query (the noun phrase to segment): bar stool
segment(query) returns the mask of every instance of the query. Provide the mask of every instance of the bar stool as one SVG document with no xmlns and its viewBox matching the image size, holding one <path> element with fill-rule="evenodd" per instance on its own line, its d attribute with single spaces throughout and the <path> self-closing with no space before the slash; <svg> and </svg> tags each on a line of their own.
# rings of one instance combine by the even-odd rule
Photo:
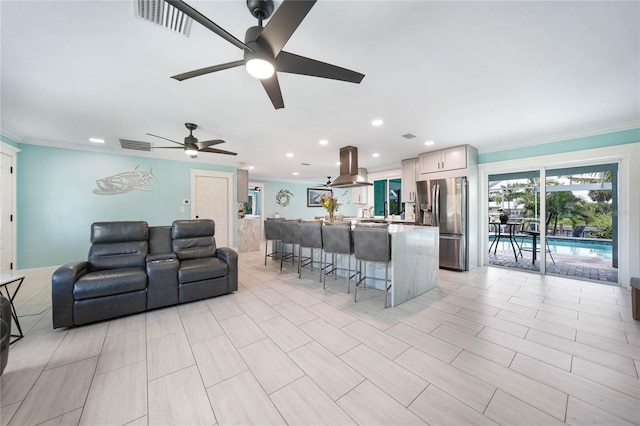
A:
<svg viewBox="0 0 640 426">
<path fill-rule="evenodd" d="M 323 250 L 322 227 L 322 222 L 318 221 L 303 221 L 298 224 L 299 236 L 298 256 L 299 260 L 298 266 L 299 278 L 301 278 L 302 270 L 305 266 L 310 266 L 313 271 L 314 255 L 314 249 L 320 249 L 320 265 L 321 263 L 319 282 L 322 278 L 322 254 Z M 302 249 L 304 248 L 310 249 L 310 257 L 302 257 Z"/>
<path fill-rule="evenodd" d="M 348 293 L 350 293 L 350 284 L 352 276 L 351 271 L 351 256 L 354 252 L 353 235 L 349 222 L 335 224 L 325 224 L 322 228 L 322 239 L 323 243 L 325 271 L 323 279 L 323 289 L 326 289 L 326 276 L 338 270 L 345 270 L 345 268 L 339 268 L 336 266 L 336 255 L 348 255 L 348 261 L 347 275 L 348 281 Z M 327 264 L 327 254 L 332 254 L 332 262 Z"/>
<path fill-rule="evenodd" d="M 387 227 L 356 227 L 353 232 L 355 257 L 359 264 L 357 273 L 360 279 L 356 282 L 354 300 L 357 303 L 357 292 L 359 285 L 366 289 L 366 279 L 384 280 L 384 286 L 385 300 L 384 307 L 387 308 L 388 304 L 388 292 L 392 287 L 388 284 L 389 280 L 388 276 L 391 253 L 391 245 Z M 366 276 L 367 262 L 385 263 L 385 278 L 371 277 Z M 364 262 L 364 275 L 362 271 L 362 262 Z"/>
<path fill-rule="evenodd" d="M 264 222 L 265 246 L 265 254 L 264 259 L 265 267 L 267 264 L 267 257 L 277 258 L 279 251 L 278 249 L 280 241 L 280 237 L 281 219 L 267 218 Z M 276 243 L 275 251 L 268 253 L 268 248 L 269 242 Z"/>
<path fill-rule="evenodd" d="M 299 229 L 300 219 L 285 220 L 280 221 L 280 240 L 282 244 L 282 250 L 280 267 L 280 271 L 282 271 L 284 260 L 292 259 L 292 264 L 295 264 L 295 245 L 299 243 Z M 285 253 L 285 248 L 287 244 L 291 244 L 291 252 Z"/>
</svg>

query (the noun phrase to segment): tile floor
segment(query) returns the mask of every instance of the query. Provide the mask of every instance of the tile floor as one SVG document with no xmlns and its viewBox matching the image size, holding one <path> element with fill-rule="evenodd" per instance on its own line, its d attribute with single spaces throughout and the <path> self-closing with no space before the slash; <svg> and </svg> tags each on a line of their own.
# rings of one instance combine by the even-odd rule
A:
<svg viewBox="0 0 640 426">
<path fill-rule="evenodd" d="M 27 271 L 28 277 L 18 296 L 18 311 L 27 336 L 11 347 L 9 363 L 1 380 L 0 416 L 2 425 L 128 425 L 361 424 L 456 424 L 550 425 L 557 424 L 640 424 L 640 323 L 631 318 L 630 291 L 618 287 L 486 266 L 463 274 L 440 270 L 440 287 L 399 306 L 384 310 L 381 291 L 360 291 L 357 305 L 346 291 L 346 281 L 329 279 L 326 291 L 310 271 L 299 280 L 290 263 L 282 273 L 274 261 L 264 266 L 261 252 L 240 253 L 240 290 L 234 294 L 72 329 L 51 329 L 50 296 L 50 269 Z"/>
</svg>

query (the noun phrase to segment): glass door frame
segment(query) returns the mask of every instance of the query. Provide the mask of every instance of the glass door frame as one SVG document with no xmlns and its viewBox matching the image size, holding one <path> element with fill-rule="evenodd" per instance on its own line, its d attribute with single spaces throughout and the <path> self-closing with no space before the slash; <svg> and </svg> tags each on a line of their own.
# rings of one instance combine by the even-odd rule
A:
<svg viewBox="0 0 640 426">
<path fill-rule="evenodd" d="M 611 163 L 618 163 L 618 210 L 617 214 L 618 231 L 618 285 L 630 289 L 629 283 L 630 277 L 640 275 L 640 266 L 637 261 L 640 256 L 640 248 L 637 243 L 640 235 L 640 224 L 637 219 L 637 206 L 640 201 L 640 194 L 632 189 L 640 177 L 640 169 L 636 168 L 640 161 L 640 142 L 578 150 L 561 150 L 563 144 L 546 144 L 548 154 L 535 154 L 543 150 L 535 147 L 527 151 L 528 158 L 509 158 L 509 154 L 515 153 L 516 149 L 507 150 L 504 155 L 500 152 L 480 155 L 477 175 L 478 227 L 477 244 L 471 249 L 477 251 L 478 265 L 489 266 L 488 249 L 489 245 L 488 232 L 488 201 L 487 192 L 489 175 L 516 172 L 524 170 L 540 170 L 546 180 L 546 170 L 569 167 L 590 166 Z"/>
<path fill-rule="evenodd" d="M 501 177 L 508 181 L 511 180 L 536 179 L 538 183 L 533 186 L 534 197 L 538 200 L 534 208 L 536 221 L 531 223 L 535 225 L 539 235 L 530 237 L 536 240 L 536 247 L 540 247 L 540 255 L 536 256 L 536 252 L 532 252 L 532 259 L 537 258 L 537 269 L 526 269 L 530 272 L 546 274 L 546 257 L 543 247 L 546 247 L 546 232 L 542 231 L 546 228 L 546 206 L 545 201 L 546 193 L 542 184 L 546 178 L 543 170 L 536 168 L 528 168 L 521 170 L 508 172 L 492 173 L 487 173 L 487 183 L 484 187 L 484 194 L 482 194 L 481 199 L 486 201 L 486 209 L 487 219 L 486 224 L 490 224 L 488 198 L 490 189 L 488 183 L 494 181 L 489 179 L 491 177 Z M 515 232 L 510 228 L 508 232 L 510 241 Z M 488 240 L 488 235 L 481 240 L 486 244 Z M 517 243 L 517 237 L 514 237 L 510 244 Z M 503 226 L 494 222 L 492 227 L 501 227 Z M 498 229 L 494 228 L 495 235 L 499 234 Z M 485 255 L 489 252 L 489 248 L 484 249 Z M 487 229 L 492 226 L 485 226 L 480 229 Z M 533 239 L 530 250 L 534 250 L 533 243 Z M 487 257 L 486 265 L 489 265 Z M 520 244 L 517 249 L 521 250 Z M 505 200 L 502 200 L 503 205 Z M 539 203 L 539 208 L 536 207 Z M 500 243 L 496 242 L 496 245 Z"/>
</svg>

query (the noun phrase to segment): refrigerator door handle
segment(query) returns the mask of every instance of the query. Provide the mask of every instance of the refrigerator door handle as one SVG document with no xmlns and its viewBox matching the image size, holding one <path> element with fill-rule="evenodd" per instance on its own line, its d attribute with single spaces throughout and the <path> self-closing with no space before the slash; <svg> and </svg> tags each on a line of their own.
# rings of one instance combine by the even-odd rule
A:
<svg viewBox="0 0 640 426">
<path fill-rule="evenodd" d="M 434 223 L 435 226 L 440 226 L 440 184 L 436 183 L 433 187 L 433 203 L 432 203 Z"/>
</svg>

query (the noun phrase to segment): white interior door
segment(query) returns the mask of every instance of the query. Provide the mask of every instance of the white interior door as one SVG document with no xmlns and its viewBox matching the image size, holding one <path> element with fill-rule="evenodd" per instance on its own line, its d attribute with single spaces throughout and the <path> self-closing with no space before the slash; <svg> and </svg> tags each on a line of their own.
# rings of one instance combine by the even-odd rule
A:
<svg viewBox="0 0 640 426">
<path fill-rule="evenodd" d="M 192 203 L 191 216 L 195 219 L 213 219 L 215 222 L 215 233 L 216 243 L 218 247 L 232 247 L 232 237 L 233 209 L 231 209 L 233 198 L 232 186 L 233 176 L 231 173 L 204 171 L 206 170 L 192 170 L 192 183 L 191 187 L 192 197 Z"/>
<path fill-rule="evenodd" d="M 1 178 L 0 197 L 0 274 L 9 274 L 14 267 L 14 251 L 15 242 L 14 238 L 15 226 L 15 177 L 15 161 L 14 152 L 7 149 L 9 147 L 3 144 L 0 154 L 0 174 Z"/>
</svg>

